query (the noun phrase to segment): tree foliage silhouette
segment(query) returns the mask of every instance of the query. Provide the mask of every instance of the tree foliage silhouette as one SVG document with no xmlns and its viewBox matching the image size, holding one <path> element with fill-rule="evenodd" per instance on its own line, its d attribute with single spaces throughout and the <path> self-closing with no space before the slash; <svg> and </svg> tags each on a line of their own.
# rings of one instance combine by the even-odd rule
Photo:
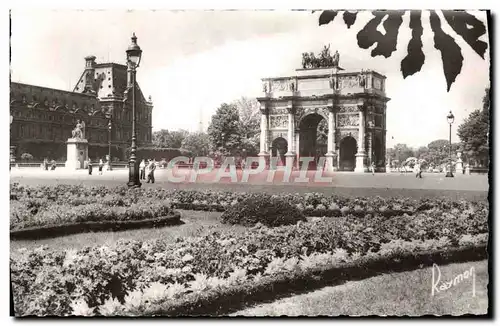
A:
<svg viewBox="0 0 500 326">
<path fill-rule="evenodd" d="M 402 17 L 408 11 L 385 11 L 380 10 L 371 12 L 374 17 L 357 33 L 357 43 L 360 48 L 367 49 L 376 44 L 375 48 L 371 52 L 371 57 L 381 55 L 388 59 L 396 49 L 398 32 L 402 24 Z M 441 20 L 435 10 L 431 10 L 429 18 L 432 32 L 434 36 L 434 47 L 441 52 L 444 73 L 448 92 L 462 69 L 464 58 L 460 47 L 454 38 L 443 31 Z M 484 23 L 471 14 L 464 11 L 452 10 L 442 10 L 443 16 L 451 28 L 483 59 L 488 46 L 486 42 L 478 39 L 486 33 L 486 27 Z M 411 9 L 409 26 L 412 31 L 412 36 L 407 46 L 408 54 L 402 61 L 400 69 L 404 78 L 414 74 L 420 71 L 425 61 L 425 55 L 422 50 L 422 37 L 423 31 L 421 19 L 421 11 Z M 322 12 L 319 18 L 319 26 L 327 24 L 333 21 L 340 11 L 327 10 Z M 343 20 L 349 29 L 355 22 L 358 14 L 343 10 Z M 376 29 L 382 23 L 386 32 L 384 35 Z"/>
</svg>

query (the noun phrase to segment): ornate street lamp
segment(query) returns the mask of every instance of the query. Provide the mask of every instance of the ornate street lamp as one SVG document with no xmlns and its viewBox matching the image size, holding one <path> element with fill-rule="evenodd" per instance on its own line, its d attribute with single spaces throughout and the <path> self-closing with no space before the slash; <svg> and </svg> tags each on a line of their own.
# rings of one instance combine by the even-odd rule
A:
<svg viewBox="0 0 500 326">
<path fill-rule="evenodd" d="M 11 164 L 13 160 L 13 156 L 14 152 L 13 150 L 13 146 L 11 144 L 10 149 L 9 166 L 9 172 L 11 169 Z M 12 127 L 13 117 L 11 113 L 10 118 L 10 134 L 12 140 Z"/>
<path fill-rule="evenodd" d="M 130 81 L 131 85 L 128 86 L 132 88 L 132 141 L 129 162 L 129 181 L 127 184 L 129 188 L 135 188 L 141 186 L 139 179 L 139 167 L 138 162 L 136 156 L 137 147 L 136 138 L 136 113 L 135 92 L 136 72 L 136 68 L 138 68 L 141 60 L 142 52 L 140 48 L 137 44 L 137 38 L 133 32 L 132 40 L 132 44 L 128 48 L 126 52 L 127 56 L 127 62 L 128 72 L 130 75 Z"/>
<path fill-rule="evenodd" d="M 452 152 L 451 133 L 452 123 L 453 125 L 454 120 L 454 116 L 451 111 L 450 111 L 448 115 L 447 116 L 447 120 L 449 124 L 450 127 L 449 132 L 449 169 L 447 169 L 446 177 L 454 177 L 453 173 L 452 172 L 452 157 L 451 159 Z"/>
<path fill-rule="evenodd" d="M 111 161 L 111 136 L 112 126 L 111 119 L 110 117 L 108 124 L 108 170 L 110 171 L 112 170 Z"/>
</svg>

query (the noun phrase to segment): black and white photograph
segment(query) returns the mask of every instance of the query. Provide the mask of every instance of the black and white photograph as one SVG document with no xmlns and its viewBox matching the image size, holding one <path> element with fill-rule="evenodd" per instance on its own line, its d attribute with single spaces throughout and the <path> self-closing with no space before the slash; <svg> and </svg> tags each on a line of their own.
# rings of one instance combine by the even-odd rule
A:
<svg viewBox="0 0 500 326">
<path fill-rule="evenodd" d="M 491 267 L 492 141 L 492 10 L 427 9 L 213 10 L 24 8 L 10 9 L 9 120 L 9 244 L 11 317 L 200 317 L 320 317 L 371 316 L 412 317 L 491 317 L 492 276 Z"/>
</svg>

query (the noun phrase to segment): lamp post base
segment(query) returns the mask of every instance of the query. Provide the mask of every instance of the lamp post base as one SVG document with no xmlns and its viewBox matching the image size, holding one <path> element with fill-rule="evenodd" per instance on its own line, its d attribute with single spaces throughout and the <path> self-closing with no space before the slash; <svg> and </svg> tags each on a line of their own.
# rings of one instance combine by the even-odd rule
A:
<svg viewBox="0 0 500 326">
<path fill-rule="evenodd" d="M 129 163 L 129 181 L 126 185 L 130 188 L 137 188 L 141 187 L 141 183 L 139 179 L 139 166 L 137 161 L 132 161 L 130 162 Z"/>
<path fill-rule="evenodd" d="M 128 188 L 132 189 L 139 188 L 140 188 L 142 184 L 139 182 L 140 183 L 136 183 L 133 181 L 129 181 L 127 184 Z"/>
<path fill-rule="evenodd" d="M 446 177 L 454 177 L 453 173 L 450 171 L 448 171 L 445 176 Z"/>
</svg>

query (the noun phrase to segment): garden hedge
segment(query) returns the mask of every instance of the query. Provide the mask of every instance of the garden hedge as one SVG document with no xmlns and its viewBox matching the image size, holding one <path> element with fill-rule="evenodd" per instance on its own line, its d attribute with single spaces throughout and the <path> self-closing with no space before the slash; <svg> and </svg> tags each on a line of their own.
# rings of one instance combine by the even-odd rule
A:
<svg viewBox="0 0 500 326">
<path fill-rule="evenodd" d="M 222 223 L 243 225 L 246 226 L 253 226 L 258 223 L 271 227 L 285 225 L 293 225 L 300 221 L 306 221 L 306 219 L 302 213 L 298 208 L 279 198 L 263 195 L 256 195 L 254 194 L 233 205 L 228 207 L 221 217 Z"/>
<path fill-rule="evenodd" d="M 77 233 L 92 232 L 115 231 L 120 231 L 144 228 L 157 228 L 167 226 L 179 225 L 183 223 L 180 218 L 181 214 L 178 212 L 173 212 L 168 216 L 150 219 L 126 221 L 110 221 L 88 222 L 84 222 L 51 226 L 27 228 L 19 230 L 10 231 L 10 240 L 16 240 L 39 239 L 68 235 Z"/>
</svg>

